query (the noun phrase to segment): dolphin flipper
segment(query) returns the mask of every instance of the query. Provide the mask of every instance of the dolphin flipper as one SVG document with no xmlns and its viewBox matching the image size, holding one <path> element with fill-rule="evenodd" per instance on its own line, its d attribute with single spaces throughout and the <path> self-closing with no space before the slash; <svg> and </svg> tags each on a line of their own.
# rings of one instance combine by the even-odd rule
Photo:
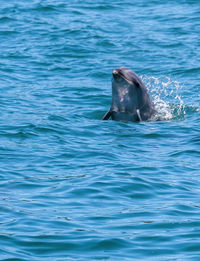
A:
<svg viewBox="0 0 200 261">
<path fill-rule="evenodd" d="M 107 113 L 106 113 L 102 119 L 103 120 L 107 120 L 111 117 L 111 113 L 110 108 Z"/>
<path fill-rule="evenodd" d="M 136 110 L 137 114 L 137 115 L 139 119 L 139 121 L 142 121 L 141 114 L 140 115 L 140 110 L 138 109 Z"/>
</svg>

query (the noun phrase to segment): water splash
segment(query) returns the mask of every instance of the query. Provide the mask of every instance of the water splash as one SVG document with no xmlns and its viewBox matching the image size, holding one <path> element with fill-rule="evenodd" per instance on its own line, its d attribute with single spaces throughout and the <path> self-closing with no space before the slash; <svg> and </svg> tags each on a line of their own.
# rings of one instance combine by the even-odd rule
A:
<svg viewBox="0 0 200 261">
<path fill-rule="evenodd" d="M 145 76 L 141 77 L 149 91 L 151 96 L 153 99 L 155 106 L 157 112 L 154 118 L 154 120 L 166 120 L 181 119 L 185 117 L 186 113 L 185 106 L 182 98 L 180 93 L 182 88 L 181 84 L 177 81 L 173 81 L 170 77 L 162 77 Z"/>
</svg>

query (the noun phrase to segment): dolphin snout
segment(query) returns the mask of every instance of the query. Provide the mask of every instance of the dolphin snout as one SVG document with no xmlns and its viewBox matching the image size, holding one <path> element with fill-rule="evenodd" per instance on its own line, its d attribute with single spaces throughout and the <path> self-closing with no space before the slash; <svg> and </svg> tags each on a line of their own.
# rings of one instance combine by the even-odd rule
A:
<svg viewBox="0 0 200 261">
<path fill-rule="evenodd" d="M 117 75 L 118 74 L 118 70 L 116 69 L 114 69 L 112 73 L 114 74 L 112 75 Z"/>
</svg>

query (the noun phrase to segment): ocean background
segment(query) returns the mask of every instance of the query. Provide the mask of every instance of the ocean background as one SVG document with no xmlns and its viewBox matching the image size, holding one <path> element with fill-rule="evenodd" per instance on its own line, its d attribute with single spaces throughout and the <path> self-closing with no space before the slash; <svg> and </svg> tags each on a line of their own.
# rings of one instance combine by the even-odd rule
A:
<svg viewBox="0 0 200 261">
<path fill-rule="evenodd" d="M 0 107 L 0 260 L 14 261 L 29 260 L 37 261 L 50 260 L 62 261 L 85 260 L 123 261 L 142 260 L 200 260 L 200 76 L 200 3 L 195 0 L 176 0 L 172 1 L 150 0 L 139 1 L 123 0 L 72 1 L 56 0 L 1 0 L 0 11 Z M 155 104 L 161 120 L 139 123 L 108 121 L 101 120 L 111 103 L 111 84 L 112 70 L 124 65 L 135 71 L 143 80 Z"/>
</svg>

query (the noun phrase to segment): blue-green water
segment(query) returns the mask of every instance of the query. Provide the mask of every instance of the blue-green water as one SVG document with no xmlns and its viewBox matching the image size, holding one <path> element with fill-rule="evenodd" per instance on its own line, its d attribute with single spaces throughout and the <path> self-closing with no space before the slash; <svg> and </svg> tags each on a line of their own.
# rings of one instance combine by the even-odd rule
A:
<svg viewBox="0 0 200 261">
<path fill-rule="evenodd" d="M 155 260 L 200 260 L 200 115 L 199 111 L 200 85 L 200 38 L 200 8 L 199 1 L 191 0 L 159 1 L 155 0 L 135 1 L 128 0 L 68 1 L 60 0 L 8 1 L 2 0 L 0 8 L 0 85 L 1 89 L 0 98 L 1 113 L 0 132 L 0 260 Z M 142 77 L 156 105 L 161 121 L 134 123 L 128 123 L 100 120 L 111 104 L 111 74 L 113 69 L 121 66 L 129 67 Z"/>
</svg>

